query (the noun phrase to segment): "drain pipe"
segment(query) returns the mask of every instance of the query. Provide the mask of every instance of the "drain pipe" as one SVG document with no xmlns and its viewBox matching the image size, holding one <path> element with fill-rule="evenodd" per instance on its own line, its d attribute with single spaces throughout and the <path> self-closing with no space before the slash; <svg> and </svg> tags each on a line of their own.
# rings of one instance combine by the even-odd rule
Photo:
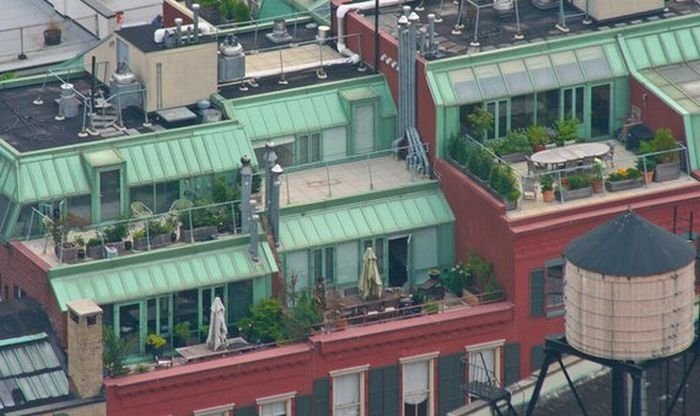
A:
<svg viewBox="0 0 700 416">
<path fill-rule="evenodd" d="M 241 228 L 244 232 L 249 229 L 250 215 L 251 217 L 252 212 L 250 204 L 252 189 L 252 175 L 251 160 L 246 154 L 240 159 L 242 166 L 240 171 L 241 173 Z"/>
<path fill-rule="evenodd" d="M 257 263 L 259 260 L 259 242 L 258 229 L 259 215 L 255 213 L 255 200 L 250 201 L 252 213 L 250 220 L 250 233 L 249 238 L 250 242 L 249 253 L 251 256 L 252 261 Z"/>
<path fill-rule="evenodd" d="M 280 205 L 280 185 L 281 187 L 280 177 L 284 171 L 280 165 L 277 164 L 271 169 L 273 185 L 271 194 L 272 196 L 272 200 L 270 206 L 270 210 L 268 213 L 270 220 L 270 226 L 272 233 L 274 242 L 276 247 L 279 247 L 280 243 L 279 235 Z"/>
<path fill-rule="evenodd" d="M 337 51 L 345 56 L 358 55 L 346 47 L 344 36 L 344 18 L 347 13 L 351 11 L 364 10 L 375 8 L 377 2 L 374 0 L 369 0 L 364 2 L 349 4 L 345 4 L 338 7 L 336 12 L 337 26 Z M 379 0 L 378 3 L 379 7 L 396 5 L 404 2 L 406 0 Z"/>
<path fill-rule="evenodd" d="M 200 6 L 198 3 L 194 3 L 193 5 L 192 3 L 193 19 L 194 39 L 194 43 L 198 43 L 199 41 L 199 24 L 200 10 Z"/>
</svg>

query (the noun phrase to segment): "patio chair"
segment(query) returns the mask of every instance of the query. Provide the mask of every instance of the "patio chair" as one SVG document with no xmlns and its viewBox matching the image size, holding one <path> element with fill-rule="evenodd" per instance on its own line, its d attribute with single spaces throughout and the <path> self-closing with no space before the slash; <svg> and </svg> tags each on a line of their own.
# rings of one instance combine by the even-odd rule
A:
<svg viewBox="0 0 700 416">
<path fill-rule="evenodd" d="M 194 205 L 192 201 L 191 200 L 183 199 L 176 199 L 171 205 L 169 209 L 169 213 L 175 215 L 179 214 L 180 211 L 186 210 L 192 208 Z"/>
<path fill-rule="evenodd" d="M 537 195 L 536 182 L 534 177 L 527 176 L 523 176 L 521 179 L 522 193 L 523 199 L 528 200 L 532 200 L 537 201 Z"/>
<path fill-rule="evenodd" d="M 144 203 L 140 201 L 135 201 L 130 204 L 131 213 L 133 217 L 139 218 L 143 218 L 148 217 L 153 215 L 153 211 Z"/>
<path fill-rule="evenodd" d="M 612 140 L 611 140 L 606 142 L 606 144 L 610 147 L 610 151 L 605 155 L 605 161 L 609 163 L 610 167 L 614 168 L 614 158 L 615 148 L 617 144 L 618 143 Z"/>
</svg>

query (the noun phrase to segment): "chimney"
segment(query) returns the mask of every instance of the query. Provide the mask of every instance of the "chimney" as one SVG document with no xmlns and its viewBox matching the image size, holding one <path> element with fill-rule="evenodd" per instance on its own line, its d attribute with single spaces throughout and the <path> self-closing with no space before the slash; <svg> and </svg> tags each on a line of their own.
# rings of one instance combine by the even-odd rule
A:
<svg viewBox="0 0 700 416">
<path fill-rule="evenodd" d="M 183 22 L 182 18 L 175 18 L 174 21 L 176 25 L 176 45 L 178 46 L 182 45 L 182 26 Z"/>
<path fill-rule="evenodd" d="M 280 176 L 284 171 L 280 165 L 276 164 L 271 170 L 272 182 L 272 187 L 270 209 L 268 213 L 270 220 L 270 226 L 276 247 L 279 247 L 279 239 L 280 195 Z"/>
<path fill-rule="evenodd" d="M 250 201 L 252 213 L 250 220 L 250 243 L 249 252 L 251 256 L 252 261 L 257 263 L 259 260 L 259 242 L 258 229 L 259 215 L 255 213 L 255 200 Z"/>
<path fill-rule="evenodd" d="M 272 185 L 271 170 L 277 163 L 278 158 L 275 151 L 275 147 L 273 142 L 270 141 L 265 144 L 265 149 L 263 157 L 264 161 L 265 173 L 265 208 L 268 212 L 269 209 L 271 198 Z"/>
<path fill-rule="evenodd" d="M 194 43 L 198 43 L 199 41 L 199 22 L 200 10 L 200 6 L 198 3 L 194 3 L 191 8 L 193 12 L 193 16 L 194 38 Z"/>
<path fill-rule="evenodd" d="M 243 233 L 250 228 L 249 222 L 251 214 L 251 208 L 250 204 L 252 189 L 252 169 L 250 165 L 251 159 L 245 154 L 240 160 L 242 165 L 241 172 L 241 229 Z"/>
<path fill-rule="evenodd" d="M 67 302 L 68 314 L 67 324 L 68 358 L 68 374 L 72 381 L 78 396 L 82 398 L 87 398 L 96 396 L 101 393 L 103 373 L 103 336 L 102 309 L 90 299 Z"/>
</svg>

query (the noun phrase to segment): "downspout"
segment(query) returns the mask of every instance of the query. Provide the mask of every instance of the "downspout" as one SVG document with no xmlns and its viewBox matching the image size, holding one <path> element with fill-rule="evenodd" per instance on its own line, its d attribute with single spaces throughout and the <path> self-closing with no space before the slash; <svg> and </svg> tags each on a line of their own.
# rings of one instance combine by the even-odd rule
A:
<svg viewBox="0 0 700 416">
<path fill-rule="evenodd" d="M 349 4 L 344 4 L 339 6 L 336 11 L 337 25 L 337 51 L 345 56 L 357 55 L 346 46 L 344 36 L 344 18 L 347 13 L 351 11 L 364 10 L 375 8 L 375 0 L 369 0 L 364 2 Z M 379 0 L 379 7 L 396 5 L 402 3 L 406 0 Z"/>
</svg>

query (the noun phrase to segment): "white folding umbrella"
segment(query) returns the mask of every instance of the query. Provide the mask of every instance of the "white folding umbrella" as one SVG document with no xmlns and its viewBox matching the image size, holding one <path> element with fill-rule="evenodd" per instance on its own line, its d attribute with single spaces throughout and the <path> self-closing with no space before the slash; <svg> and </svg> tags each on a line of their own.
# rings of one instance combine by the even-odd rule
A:
<svg viewBox="0 0 700 416">
<path fill-rule="evenodd" d="M 208 335 L 206 343 L 208 348 L 214 351 L 225 349 L 228 345 L 227 329 L 225 315 L 225 308 L 218 295 L 214 300 L 210 309 L 211 310 Z"/>
<path fill-rule="evenodd" d="M 358 290 L 363 298 L 375 297 L 377 298 L 381 297 L 383 287 L 383 283 L 378 269 L 377 258 L 372 248 L 368 246 L 363 257 L 363 267 L 359 282 L 358 283 Z"/>
</svg>

